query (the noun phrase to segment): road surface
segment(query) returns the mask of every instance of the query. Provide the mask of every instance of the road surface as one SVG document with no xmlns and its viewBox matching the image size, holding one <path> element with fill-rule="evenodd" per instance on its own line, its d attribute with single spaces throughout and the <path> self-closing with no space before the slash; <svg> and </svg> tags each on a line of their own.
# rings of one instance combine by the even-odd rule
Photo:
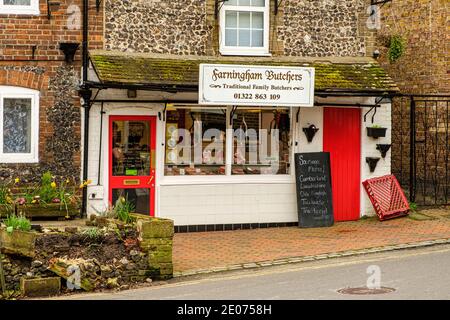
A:
<svg viewBox="0 0 450 320">
<path fill-rule="evenodd" d="M 164 285 L 154 286 L 119 292 L 107 292 L 91 294 L 80 294 L 60 297 L 56 299 L 129 299 L 133 300 L 150 299 L 172 299 L 176 300 L 207 299 L 217 300 L 228 299 L 235 300 L 258 299 L 412 299 L 450 299 L 450 246 L 435 246 L 425 249 L 398 251 L 347 258 L 331 259 L 307 263 L 293 264 L 256 270 L 246 270 L 238 272 L 199 276 L 183 280 L 175 279 Z M 347 295 L 336 292 L 340 289 L 350 287 L 365 287 L 369 276 L 368 269 L 372 272 L 379 270 L 381 286 L 395 289 L 394 292 L 376 295 Z M 377 286 L 376 278 L 370 284 Z"/>
</svg>

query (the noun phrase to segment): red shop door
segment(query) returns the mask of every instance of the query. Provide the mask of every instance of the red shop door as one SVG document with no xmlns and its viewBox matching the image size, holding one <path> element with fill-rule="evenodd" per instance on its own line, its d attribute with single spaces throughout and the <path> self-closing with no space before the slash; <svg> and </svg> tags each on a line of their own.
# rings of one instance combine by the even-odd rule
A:
<svg viewBox="0 0 450 320">
<path fill-rule="evenodd" d="M 338 108 L 324 107 L 324 127 L 323 148 L 325 152 L 330 152 L 331 164 L 331 175 L 333 198 L 333 205 L 335 221 L 357 220 L 360 216 L 360 168 L 361 146 L 361 112 L 359 108 Z"/>
<path fill-rule="evenodd" d="M 133 206 L 136 213 L 154 216 L 155 212 L 155 179 L 156 117 L 144 116 L 111 116 L 109 119 L 109 176 L 109 201 L 113 205 L 121 198 L 127 199 Z"/>
</svg>

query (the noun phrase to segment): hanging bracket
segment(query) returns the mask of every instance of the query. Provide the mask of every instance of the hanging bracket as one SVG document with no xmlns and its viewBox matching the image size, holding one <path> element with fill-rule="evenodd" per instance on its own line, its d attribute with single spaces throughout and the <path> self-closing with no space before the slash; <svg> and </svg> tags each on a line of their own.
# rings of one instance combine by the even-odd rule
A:
<svg viewBox="0 0 450 320">
<path fill-rule="evenodd" d="M 229 1 L 227 0 L 215 0 L 215 19 L 217 19 L 220 11 L 222 8 L 225 2 Z"/>
<path fill-rule="evenodd" d="M 283 1 L 284 0 L 275 0 L 275 5 L 274 14 L 277 15 L 279 10 L 279 8 L 281 5 Z"/>
<path fill-rule="evenodd" d="M 382 6 L 389 2 L 392 2 L 392 0 L 371 0 L 371 5 L 377 5 L 381 4 Z"/>
<path fill-rule="evenodd" d="M 379 107 L 381 106 L 377 104 L 373 106 L 364 114 L 364 122 L 366 122 L 367 115 L 373 110 L 374 110 L 374 112 L 371 119 L 372 125 L 374 122 L 374 118 L 376 114 L 378 106 Z"/>
<path fill-rule="evenodd" d="M 102 2 L 102 0 L 96 0 L 96 9 L 98 13 L 100 11 L 100 7 Z"/>
</svg>

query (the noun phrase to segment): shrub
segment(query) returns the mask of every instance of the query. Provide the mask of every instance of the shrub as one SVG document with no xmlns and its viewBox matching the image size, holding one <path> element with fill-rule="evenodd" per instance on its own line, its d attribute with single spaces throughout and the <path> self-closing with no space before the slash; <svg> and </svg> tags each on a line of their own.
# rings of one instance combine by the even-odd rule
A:
<svg viewBox="0 0 450 320">
<path fill-rule="evenodd" d="M 21 215 L 18 216 L 14 214 L 10 214 L 3 222 L 7 228 L 11 228 L 14 230 L 28 231 L 31 230 L 31 222 L 25 217 Z"/>
</svg>

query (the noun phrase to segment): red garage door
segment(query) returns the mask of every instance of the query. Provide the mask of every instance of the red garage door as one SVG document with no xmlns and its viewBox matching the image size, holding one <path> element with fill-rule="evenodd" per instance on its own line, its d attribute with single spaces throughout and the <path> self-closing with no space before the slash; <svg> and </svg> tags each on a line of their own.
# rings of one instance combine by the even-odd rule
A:
<svg viewBox="0 0 450 320">
<path fill-rule="evenodd" d="M 330 152 L 331 162 L 331 175 L 333 198 L 333 205 L 335 221 L 357 220 L 360 216 L 360 172 L 361 142 L 360 138 L 361 134 L 361 112 L 359 108 L 338 108 L 324 107 L 324 135 L 323 148 L 325 152 Z"/>
</svg>

